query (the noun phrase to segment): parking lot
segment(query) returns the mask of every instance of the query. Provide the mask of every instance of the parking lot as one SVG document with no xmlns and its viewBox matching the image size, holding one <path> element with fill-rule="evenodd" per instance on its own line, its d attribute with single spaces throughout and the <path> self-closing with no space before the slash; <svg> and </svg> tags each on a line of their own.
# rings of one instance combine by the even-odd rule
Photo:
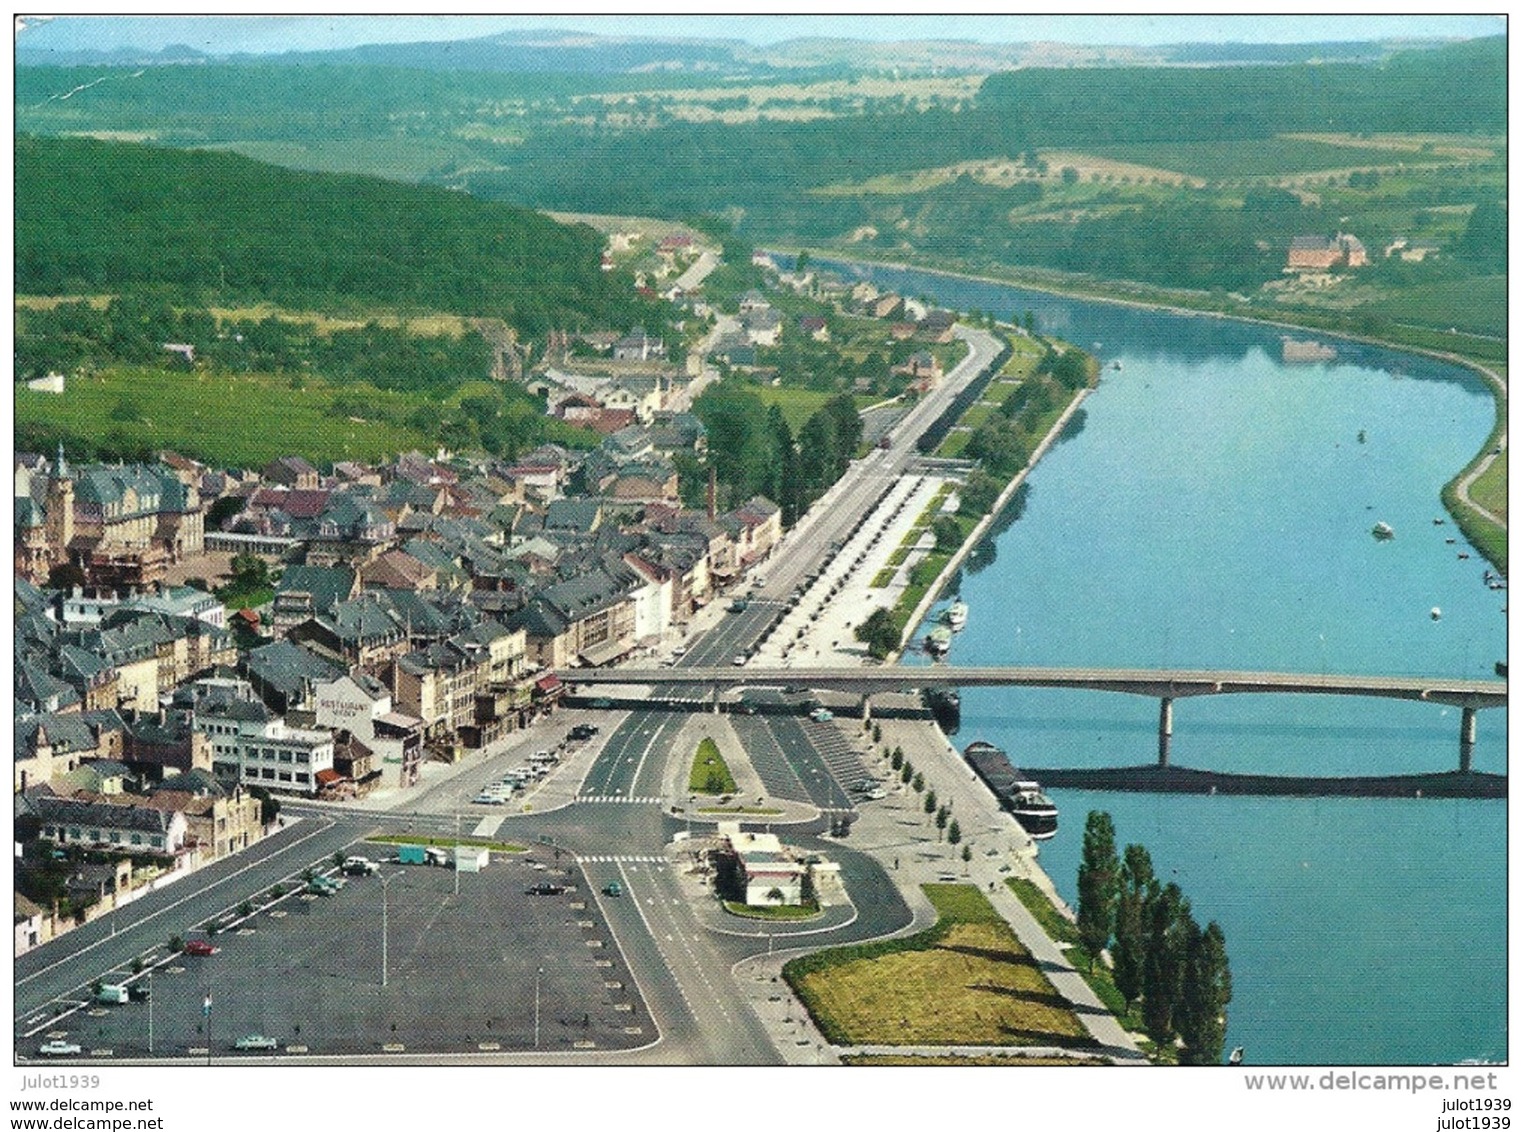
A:
<svg viewBox="0 0 1522 1132">
<path fill-rule="evenodd" d="M 492 1051 L 627 1049 L 645 1045 L 658 1037 L 596 902 L 574 862 L 540 846 L 525 854 L 496 854 L 481 872 L 457 874 L 449 867 L 398 864 L 393 846 L 363 845 L 354 848 L 382 865 L 378 875 L 350 876 L 335 895 L 293 894 L 237 926 L 205 939 L 217 948 L 215 955 L 177 955 L 154 970 L 151 983 L 152 1053 L 158 1057 L 214 1055 L 218 1060 L 272 1056 L 234 1049 L 238 1040 L 256 1034 L 275 1039 L 274 1054 L 445 1053 Z M 35 1036 L 37 1043 L 56 1037 L 121 1058 L 149 1053 L 150 1003 L 130 1002 L 111 1006 L 88 1004 Z M 525 890 L 541 881 L 569 886 L 561 895 L 531 895 Z M 107 984 L 124 980 L 130 971 L 105 976 Z"/>
</svg>

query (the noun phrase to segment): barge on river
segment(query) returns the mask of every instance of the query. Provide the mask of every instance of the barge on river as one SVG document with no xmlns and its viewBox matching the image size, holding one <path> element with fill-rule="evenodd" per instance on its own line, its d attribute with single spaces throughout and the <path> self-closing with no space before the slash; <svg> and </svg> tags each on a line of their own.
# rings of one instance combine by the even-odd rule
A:
<svg viewBox="0 0 1522 1132">
<path fill-rule="evenodd" d="M 1056 806 L 1036 782 L 1022 779 L 1003 750 L 990 743 L 980 740 L 972 743 L 965 749 L 964 756 L 977 774 L 989 787 L 998 799 L 1002 808 L 1008 811 L 1034 840 L 1050 839 L 1057 831 L 1058 811 Z"/>
</svg>

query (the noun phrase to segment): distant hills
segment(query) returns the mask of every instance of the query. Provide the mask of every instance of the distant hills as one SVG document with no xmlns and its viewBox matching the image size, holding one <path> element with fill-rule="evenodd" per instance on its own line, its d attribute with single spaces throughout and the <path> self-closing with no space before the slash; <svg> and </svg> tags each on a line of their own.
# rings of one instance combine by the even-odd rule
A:
<svg viewBox="0 0 1522 1132">
<path fill-rule="evenodd" d="M 385 65 L 427 70 L 580 74 L 688 73 L 725 77 L 763 77 L 769 73 L 815 70 L 917 73 L 982 73 L 1028 67 L 1177 66 L 1379 61 L 1398 51 L 1439 45 L 1438 41 L 1386 41 L 1285 44 L 1189 43 L 1152 47 L 1077 45 L 1040 42 L 1000 44 L 953 40 L 881 42 L 832 38 L 807 38 L 758 47 L 741 41 L 610 36 L 549 30 L 508 32 L 467 40 L 374 44 L 344 49 L 264 55 L 220 54 L 179 46 L 153 51 L 122 49 L 107 51 L 66 50 L 37 47 L 23 37 L 16 42 L 17 66 L 147 66 L 207 62 L 255 61 L 299 65 Z"/>
</svg>

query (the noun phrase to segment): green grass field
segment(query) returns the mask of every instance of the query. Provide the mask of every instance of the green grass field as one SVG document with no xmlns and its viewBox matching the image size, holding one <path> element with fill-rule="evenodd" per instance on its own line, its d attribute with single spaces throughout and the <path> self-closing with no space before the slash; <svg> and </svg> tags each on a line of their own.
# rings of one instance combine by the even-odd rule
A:
<svg viewBox="0 0 1522 1132">
<path fill-rule="evenodd" d="M 1375 300 L 1359 308 L 1360 313 L 1370 313 L 1398 322 L 1429 326 L 1446 326 L 1474 334 L 1505 336 L 1507 332 L 1508 295 L 1505 275 L 1495 275 L 1414 286 L 1403 289 L 1387 298 Z"/>
<path fill-rule="evenodd" d="M 305 378 L 302 388 L 293 388 L 288 377 L 173 372 L 139 367 L 113 367 L 94 377 L 69 379 L 64 395 L 48 394 L 17 387 L 14 401 L 16 425 L 39 424 L 78 438 L 101 438 L 118 435 L 126 444 L 152 450 L 168 448 L 223 466 L 257 467 L 281 455 L 296 454 L 318 464 L 344 459 L 374 461 L 415 448 L 429 450 L 437 441 L 421 432 L 377 419 L 336 418 L 327 411 L 340 392 L 401 418 L 423 398 L 360 386 L 336 387 L 314 378 Z"/>
<path fill-rule="evenodd" d="M 830 950 L 789 962 L 783 971 L 828 1039 L 834 1044 L 933 1045 L 1049 1045 L 1080 1048 L 1094 1044 L 1092 1038 L 986 898 L 972 885 L 940 884 L 923 886 L 941 917 L 933 928 L 912 937 Z"/>
<path fill-rule="evenodd" d="M 1271 177 L 1333 169 L 1358 168 L 1420 161 L 1443 162 L 1442 157 L 1423 158 L 1408 152 L 1338 145 L 1295 138 L 1275 138 L 1192 143 L 1144 143 L 1086 147 L 1098 156 L 1214 180 L 1258 176 Z"/>
<path fill-rule="evenodd" d="M 308 171 L 361 174 L 405 181 L 420 181 L 431 172 L 447 165 L 479 165 L 479 156 L 467 143 L 423 138 L 333 138 L 315 146 L 293 141 L 246 140 L 207 147 L 213 149 L 236 152 L 258 161 Z"/>
<path fill-rule="evenodd" d="M 1480 477 L 1471 485 L 1470 496 L 1479 504 L 1492 512 L 1505 516 L 1508 509 L 1508 471 L 1509 451 L 1502 453 Z"/>
<path fill-rule="evenodd" d="M 710 795 L 733 794 L 736 790 L 736 783 L 715 741 L 706 736 L 697 747 L 689 777 L 689 792 Z"/>
</svg>

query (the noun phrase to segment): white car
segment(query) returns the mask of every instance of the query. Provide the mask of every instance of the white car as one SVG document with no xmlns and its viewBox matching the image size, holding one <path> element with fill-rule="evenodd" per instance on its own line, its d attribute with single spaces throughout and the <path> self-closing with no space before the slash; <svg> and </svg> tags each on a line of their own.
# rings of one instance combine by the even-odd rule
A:
<svg viewBox="0 0 1522 1132">
<path fill-rule="evenodd" d="M 828 709 L 822 707 L 818 707 L 809 712 L 809 718 L 817 722 L 826 722 L 834 720 L 833 712 Z"/>
<path fill-rule="evenodd" d="M 62 1056 L 79 1056 L 82 1052 L 81 1045 L 61 1040 L 51 1040 L 40 1046 L 38 1052 L 39 1056 L 51 1057 Z"/>
<path fill-rule="evenodd" d="M 737 667 L 740 667 L 745 665 L 747 661 L 746 655 L 738 654 L 732 658 L 732 664 Z"/>
<path fill-rule="evenodd" d="M 506 800 L 501 794 L 483 792 L 479 794 L 472 799 L 473 804 L 492 805 L 504 805 Z"/>
</svg>

